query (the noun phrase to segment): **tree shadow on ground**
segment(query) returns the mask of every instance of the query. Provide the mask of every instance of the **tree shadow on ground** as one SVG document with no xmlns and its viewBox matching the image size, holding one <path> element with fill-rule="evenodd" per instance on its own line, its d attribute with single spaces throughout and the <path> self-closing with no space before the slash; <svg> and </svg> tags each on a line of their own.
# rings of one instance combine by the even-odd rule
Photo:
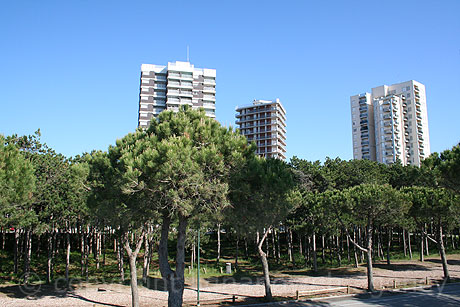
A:
<svg viewBox="0 0 460 307">
<path fill-rule="evenodd" d="M 147 283 L 143 285 L 145 287 L 151 290 L 163 291 L 167 291 L 166 283 L 165 282 L 162 278 L 157 278 L 148 276 Z"/>
<path fill-rule="evenodd" d="M 425 266 L 416 264 L 398 263 L 394 263 L 389 265 L 385 263 L 375 263 L 377 264 L 373 264 L 374 268 L 385 269 L 385 270 L 396 271 L 430 271 L 430 269 Z"/>
<path fill-rule="evenodd" d="M 289 275 L 305 276 L 310 277 L 328 277 L 347 278 L 355 276 L 365 276 L 366 274 L 365 272 L 355 268 L 343 267 L 344 268 L 322 269 L 315 271 L 311 270 L 285 271 L 281 271 L 281 273 Z"/>
<path fill-rule="evenodd" d="M 0 287 L 0 292 L 5 294 L 7 297 L 19 299 L 36 300 L 45 297 L 54 297 L 59 298 L 66 297 L 70 294 L 72 294 L 76 287 L 70 287 L 67 289 L 59 289 L 53 285 L 40 285 L 42 284 L 34 285 L 31 284 L 26 286 L 24 285 L 18 285 L 4 286 Z"/>
<path fill-rule="evenodd" d="M 313 301 L 309 300 L 295 301 L 293 297 L 283 297 L 277 296 L 270 302 L 270 306 L 275 307 L 285 306 L 288 305 L 289 307 L 313 306 L 330 306 L 330 303 L 326 302 Z M 246 298 L 237 298 L 237 301 L 234 303 L 227 301 L 222 302 L 219 306 L 233 306 L 246 305 L 257 304 L 257 306 L 262 306 L 260 305 L 269 302 L 263 297 L 248 297 Z M 285 302 L 288 301 L 290 302 L 288 304 Z M 279 301 L 279 304 L 275 303 Z"/>
<path fill-rule="evenodd" d="M 460 260 L 447 260 L 448 265 L 460 265 Z M 425 259 L 426 262 L 436 263 L 437 264 L 441 264 L 441 260 L 439 259 Z"/>
<path fill-rule="evenodd" d="M 27 286 L 23 285 L 18 285 L 4 286 L 0 287 L 0 293 L 6 294 L 6 297 L 13 299 L 23 299 L 29 301 L 38 301 L 43 298 L 47 297 L 58 298 L 63 298 L 70 297 L 92 303 L 103 306 L 110 306 L 121 307 L 122 305 L 111 304 L 92 300 L 84 297 L 75 293 L 76 287 L 70 286 L 67 288 L 61 288 L 54 285 L 43 285 L 41 284 L 33 285 L 32 284 Z"/>
<path fill-rule="evenodd" d="M 215 284 L 232 284 L 236 283 L 243 284 L 259 284 L 263 283 L 263 277 L 262 275 L 258 276 L 246 275 L 237 274 L 233 274 L 233 275 L 222 276 L 205 278 L 205 279 L 208 283 Z"/>
</svg>

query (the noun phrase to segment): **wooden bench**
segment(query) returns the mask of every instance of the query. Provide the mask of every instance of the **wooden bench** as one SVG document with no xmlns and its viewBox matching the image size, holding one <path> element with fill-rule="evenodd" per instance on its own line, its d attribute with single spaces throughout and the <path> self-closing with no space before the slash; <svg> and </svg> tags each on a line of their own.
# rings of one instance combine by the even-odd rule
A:
<svg viewBox="0 0 460 307">
<path fill-rule="evenodd" d="M 296 293 L 296 300 L 299 300 L 300 297 L 303 296 L 319 294 L 332 292 L 345 291 L 348 295 L 350 292 L 350 288 L 349 286 L 345 286 L 343 287 L 338 287 L 322 289 L 314 290 L 307 290 L 301 291 L 297 290 Z"/>
</svg>

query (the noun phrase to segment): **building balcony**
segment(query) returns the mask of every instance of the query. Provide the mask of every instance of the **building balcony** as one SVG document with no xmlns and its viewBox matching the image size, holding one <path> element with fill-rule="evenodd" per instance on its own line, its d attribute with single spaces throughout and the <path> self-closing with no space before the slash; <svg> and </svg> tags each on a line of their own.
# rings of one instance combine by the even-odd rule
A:
<svg viewBox="0 0 460 307">
<path fill-rule="evenodd" d="M 215 87 L 204 87 L 203 89 L 203 93 L 214 93 L 215 95 L 216 91 Z"/>
<path fill-rule="evenodd" d="M 179 73 L 175 73 L 169 72 L 167 76 L 168 79 L 174 79 L 178 80 L 182 77 L 181 76 Z"/>
<path fill-rule="evenodd" d="M 168 90 L 167 92 L 167 96 L 183 96 L 192 98 L 193 96 L 192 92 L 190 91 L 182 91 L 172 90 Z"/>
<path fill-rule="evenodd" d="M 216 101 L 216 97 L 215 96 L 207 95 L 203 95 L 203 100 L 210 101 Z"/>
<path fill-rule="evenodd" d="M 203 81 L 203 84 L 206 85 L 216 85 L 216 81 L 213 79 L 206 79 L 206 77 Z"/>
</svg>

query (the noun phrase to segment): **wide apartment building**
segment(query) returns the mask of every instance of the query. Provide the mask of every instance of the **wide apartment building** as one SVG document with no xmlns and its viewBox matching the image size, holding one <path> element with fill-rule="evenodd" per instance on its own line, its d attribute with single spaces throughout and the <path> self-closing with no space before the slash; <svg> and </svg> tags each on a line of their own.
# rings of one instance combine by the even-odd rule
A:
<svg viewBox="0 0 460 307">
<path fill-rule="evenodd" d="M 260 156 L 268 158 L 273 158 L 286 159 L 286 135 L 286 112 L 279 99 L 274 101 L 264 100 L 254 100 L 252 104 L 239 107 L 236 108 L 237 113 L 236 115 L 237 121 L 236 121 L 241 133 L 247 137 L 249 143 L 254 141 L 258 147 L 256 153 Z"/>
<path fill-rule="evenodd" d="M 196 68 L 188 62 L 177 62 L 169 62 L 167 66 L 147 64 L 141 64 L 141 71 L 139 106 L 138 126 L 147 128 L 151 120 L 164 110 L 170 110 L 177 111 L 181 105 L 188 105 L 195 109 L 203 107 L 207 116 L 215 118 L 216 69 L 208 69 Z"/>
<path fill-rule="evenodd" d="M 411 164 L 419 166 L 422 160 L 430 155 L 430 147 L 426 101 L 425 86 L 417 81 L 413 80 L 388 86 L 384 85 L 373 88 L 371 93 L 364 93 L 350 97 L 352 121 L 353 149 L 353 159 L 367 159 L 389 164 L 400 160 L 403 165 Z"/>
</svg>

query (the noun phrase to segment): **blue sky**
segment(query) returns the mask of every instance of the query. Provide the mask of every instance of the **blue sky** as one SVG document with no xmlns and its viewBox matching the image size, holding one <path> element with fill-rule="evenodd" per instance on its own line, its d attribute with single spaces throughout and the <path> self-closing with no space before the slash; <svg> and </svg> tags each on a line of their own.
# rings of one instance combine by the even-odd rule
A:
<svg viewBox="0 0 460 307">
<path fill-rule="evenodd" d="M 186 60 L 186 47 L 190 45 L 190 60 L 196 67 L 217 69 L 217 119 L 224 124 L 235 123 L 235 106 L 249 103 L 254 99 L 281 99 L 287 111 L 287 141 L 288 157 L 295 155 L 310 160 L 323 160 L 326 156 L 350 159 L 352 154 L 349 96 L 367 91 L 376 86 L 401 82 L 413 79 L 425 84 L 432 151 L 440 151 L 451 147 L 460 141 L 460 56 L 460 1 L 213 1 L 3 1 L 0 13 L 0 134 L 30 134 L 40 127 L 43 140 L 57 151 L 70 156 L 94 149 L 104 149 L 137 127 L 140 67 L 142 63 L 165 65 L 169 61 Z"/>
</svg>

